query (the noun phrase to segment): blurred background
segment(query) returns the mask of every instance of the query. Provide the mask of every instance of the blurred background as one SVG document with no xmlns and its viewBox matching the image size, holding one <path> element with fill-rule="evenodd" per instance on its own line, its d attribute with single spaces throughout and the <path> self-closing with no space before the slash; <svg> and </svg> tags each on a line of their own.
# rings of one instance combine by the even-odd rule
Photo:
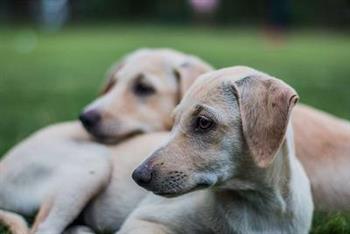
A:
<svg viewBox="0 0 350 234">
<path fill-rule="evenodd" d="M 0 156 L 15 144 L 36 130 L 49 124 L 77 118 L 79 111 L 88 103 L 95 98 L 109 66 L 124 54 L 141 47 L 169 47 L 200 56 L 218 68 L 239 64 L 251 66 L 269 73 L 286 81 L 298 91 L 301 101 L 346 119 L 350 120 L 350 0 L 253 0 L 249 1 L 231 0 L 84 0 L 0 0 Z M 316 214 L 312 233 L 350 233 L 350 214 Z M 0 228 L 0 234 L 6 231 Z"/>
</svg>

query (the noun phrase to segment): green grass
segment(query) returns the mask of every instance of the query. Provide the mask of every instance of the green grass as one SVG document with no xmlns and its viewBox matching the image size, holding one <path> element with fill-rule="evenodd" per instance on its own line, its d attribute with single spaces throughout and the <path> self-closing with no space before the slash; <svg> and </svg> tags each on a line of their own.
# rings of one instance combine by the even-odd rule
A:
<svg viewBox="0 0 350 234">
<path fill-rule="evenodd" d="M 0 225 L 0 234 L 10 234 L 12 233 L 8 233 L 10 232 L 4 227 Z"/>
<path fill-rule="evenodd" d="M 83 106 L 93 99 L 103 79 L 105 71 L 111 63 L 124 54 L 139 47 L 170 47 L 199 55 L 217 67 L 241 64 L 252 66 L 272 74 L 290 83 L 299 93 L 302 102 L 315 106 L 344 118 L 350 119 L 350 35 L 330 34 L 323 32 L 302 31 L 290 33 L 282 44 L 276 45 L 266 38 L 262 32 L 255 30 L 246 30 L 230 28 L 219 29 L 143 26 L 112 25 L 100 27 L 72 27 L 57 33 L 44 33 L 28 28 L 0 28 L 0 155 L 4 154 L 9 148 L 34 131 L 49 124 L 75 118 Z M 312 233 L 350 233 L 350 215 L 339 214 L 316 214 Z"/>
</svg>

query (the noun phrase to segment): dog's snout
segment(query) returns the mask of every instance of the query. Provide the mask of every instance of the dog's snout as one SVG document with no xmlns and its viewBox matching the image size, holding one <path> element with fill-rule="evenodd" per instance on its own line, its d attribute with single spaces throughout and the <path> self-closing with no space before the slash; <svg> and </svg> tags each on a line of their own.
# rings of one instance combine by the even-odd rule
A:
<svg viewBox="0 0 350 234">
<path fill-rule="evenodd" d="M 145 166 L 141 166 L 134 170 L 133 174 L 132 172 L 132 177 L 135 182 L 139 185 L 143 187 L 144 187 L 150 184 L 152 179 L 153 174 L 153 170 Z"/>
<path fill-rule="evenodd" d="M 96 126 L 99 122 L 101 118 L 100 114 L 96 111 L 92 110 L 90 111 L 84 112 L 79 115 L 79 118 L 82 123 L 86 129 L 90 129 Z"/>
</svg>

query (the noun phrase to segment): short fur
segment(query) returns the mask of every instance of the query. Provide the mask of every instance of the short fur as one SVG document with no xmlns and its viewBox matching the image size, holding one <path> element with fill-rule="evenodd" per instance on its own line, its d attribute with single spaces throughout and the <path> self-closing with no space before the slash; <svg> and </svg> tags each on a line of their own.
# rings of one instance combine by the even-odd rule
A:
<svg viewBox="0 0 350 234">
<path fill-rule="evenodd" d="M 176 122 L 169 141 L 154 153 L 134 171 L 133 178 L 140 185 L 156 194 L 173 199 L 149 195 L 129 217 L 118 233 L 123 234 L 130 233 L 134 234 L 215 233 L 308 233 L 311 225 L 313 206 L 309 181 L 301 165 L 295 156 L 292 128 L 288 118 L 297 98 L 295 91 L 280 80 L 246 67 L 233 67 L 212 72 L 201 76 L 190 89 L 175 111 Z M 204 115 L 212 121 L 211 128 L 202 128 L 197 124 Z M 266 118 L 272 118 L 272 122 Z M 262 147 L 256 150 L 256 146 Z"/>
<path fill-rule="evenodd" d="M 100 125 L 90 131 L 98 141 L 117 142 L 122 141 L 136 133 L 143 133 L 169 129 L 172 125 L 171 111 L 197 76 L 211 69 L 209 65 L 195 57 L 171 50 L 165 49 L 141 49 L 126 57 L 111 69 L 107 82 L 102 91 L 102 95 L 84 110 L 98 111 L 103 116 Z M 348 171 L 350 160 L 350 150 L 347 144 L 350 140 L 350 127 L 349 123 L 312 108 L 298 104 L 292 114 L 292 122 L 295 130 L 296 148 L 299 158 L 303 164 L 311 181 L 316 208 L 326 210 L 350 210 L 350 192 L 348 184 L 350 177 Z M 16 171 L 13 175 L 15 180 L 19 180 L 31 171 L 35 171 L 37 167 L 45 167 L 56 160 L 61 160 L 60 151 L 74 158 L 66 161 L 73 170 L 73 165 L 80 153 L 84 155 L 86 150 L 91 148 L 82 149 L 84 141 L 93 142 L 89 135 L 85 133 L 78 122 L 71 122 L 52 126 L 42 130 L 14 148 L 0 163 L 0 175 L 4 175 L 6 167 L 10 171 Z M 158 91 L 155 96 L 145 101 L 132 96 L 130 87 L 135 83 L 138 74 L 143 74 L 146 81 L 156 87 Z M 4 189 L 0 189 L 0 209 L 10 208 L 13 212 L 18 208 L 12 206 L 13 193 L 8 194 L 6 188 L 11 180 L 1 182 Z M 21 202 L 22 206 L 32 207 L 29 213 L 31 214 L 42 205 L 40 200 L 34 198 L 31 202 L 27 195 Z M 99 155 L 101 147 L 93 143 L 93 147 L 96 147 L 96 152 L 89 151 L 88 155 L 103 164 L 107 157 L 92 156 L 92 154 Z M 95 180 L 96 185 L 85 185 L 91 189 L 100 189 L 107 179 L 106 174 L 101 173 L 102 178 Z M 19 228 L 24 222 L 13 222 L 12 215 L 0 215 L 0 222 L 13 224 L 18 223 Z M 115 199 L 110 205 L 102 206 L 99 213 L 109 213 L 107 209 L 102 211 L 102 207 L 118 207 L 119 203 Z M 35 173 L 33 178 L 38 184 L 42 182 Z M 91 196 L 99 191 L 97 190 L 91 193 L 80 191 Z M 62 190 L 58 198 L 62 198 L 66 190 Z M 20 214 L 27 215 L 27 211 L 19 210 Z M 20 172 L 21 164 L 28 165 Z M 103 224 L 94 225 L 104 230 Z M 109 196 L 117 196 L 118 190 Z M 138 202 L 133 200 L 129 204 L 135 204 Z M 50 173 L 59 176 L 56 171 Z M 37 155 L 35 160 L 32 160 L 33 155 Z M 109 151 L 101 150 L 110 155 Z M 123 195 L 128 196 L 124 189 Z M 5 197 L 11 201 L 4 201 Z M 131 200 L 136 198 L 130 195 Z M 130 108 L 125 107 L 126 102 Z M 128 151 L 135 150 L 131 147 Z M 114 230 L 117 225 L 112 225 Z M 6 220 L 8 216 L 11 220 Z"/>
<path fill-rule="evenodd" d="M 91 199 L 100 194 L 90 205 L 82 216 L 84 221 L 96 230 L 105 230 L 114 231 L 118 229 L 121 223 L 146 193 L 138 188 L 130 179 L 131 170 L 150 153 L 149 149 L 153 147 L 163 140 L 156 137 L 152 140 L 138 141 L 138 145 L 105 146 L 98 143 L 88 134 L 84 130 L 79 122 L 68 122 L 48 127 L 34 134 L 8 152 L 0 163 L 0 222 L 10 227 L 14 233 L 25 234 L 26 224 L 21 216 L 32 216 L 38 213 L 31 229 L 31 233 L 59 234 L 76 218 Z M 134 52 L 125 58 L 113 71 L 109 78 L 108 90 L 104 90 L 104 94 L 85 109 L 97 111 L 103 116 L 101 123 L 95 128 L 89 130 L 98 140 L 110 142 L 119 142 L 131 137 L 132 133 L 145 133 L 168 129 L 172 126 L 171 112 L 181 98 L 183 93 L 198 75 L 212 69 L 209 65 L 195 57 L 168 49 L 143 49 Z M 156 91 L 155 95 L 144 97 L 136 96 L 133 92 L 133 86 L 139 83 L 140 76 L 147 85 L 152 85 Z M 129 188 L 132 193 L 124 196 L 119 192 Z M 112 202 L 115 196 L 120 197 L 117 203 Z M 102 219 L 108 213 L 114 215 Z M 119 169 L 113 170 L 114 162 Z"/>
</svg>

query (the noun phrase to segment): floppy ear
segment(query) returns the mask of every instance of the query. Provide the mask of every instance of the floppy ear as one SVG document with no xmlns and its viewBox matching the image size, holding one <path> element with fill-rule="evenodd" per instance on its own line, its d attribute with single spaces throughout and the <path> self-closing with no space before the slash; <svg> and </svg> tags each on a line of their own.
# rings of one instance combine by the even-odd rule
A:
<svg viewBox="0 0 350 234">
<path fill-rule="evenodd" d="M 124 65 L 124 61 L 117 63 L 111 67 L 107 73 L 107 77 L 106 80 L 103 85 L 99 93 L 99 95 L 103 95 L 107 93 L 112 87 L 114 87 L 116 80 L 114 78 L 115 73 L 119 71 Z"/>
<path fill-rule="evenodd" d="M 186 61 L 175 68 L 174 72 L 178 83 L 179 97 L 179 102 L 185 93 L 193 83 L 198 76 L 205 73 L 210 71 L 214 69 L 208 64 L 202 60 L 196 57 L 190 56 Z"/>
<path fill-rule="evenodd" d="M 248 148 L 252 156 L 259 167 L 267 167 L 273 160 L 284 139 L 289 120 L 290 114 L 292 109 L 298 100 L 298 96 L 294 89 L 283 82 L 274 78 L 259 76 L 250 76 L 234 82 L 234 90 L 238 99 L 241 117 L 243 132 Z"/>
</svg>

